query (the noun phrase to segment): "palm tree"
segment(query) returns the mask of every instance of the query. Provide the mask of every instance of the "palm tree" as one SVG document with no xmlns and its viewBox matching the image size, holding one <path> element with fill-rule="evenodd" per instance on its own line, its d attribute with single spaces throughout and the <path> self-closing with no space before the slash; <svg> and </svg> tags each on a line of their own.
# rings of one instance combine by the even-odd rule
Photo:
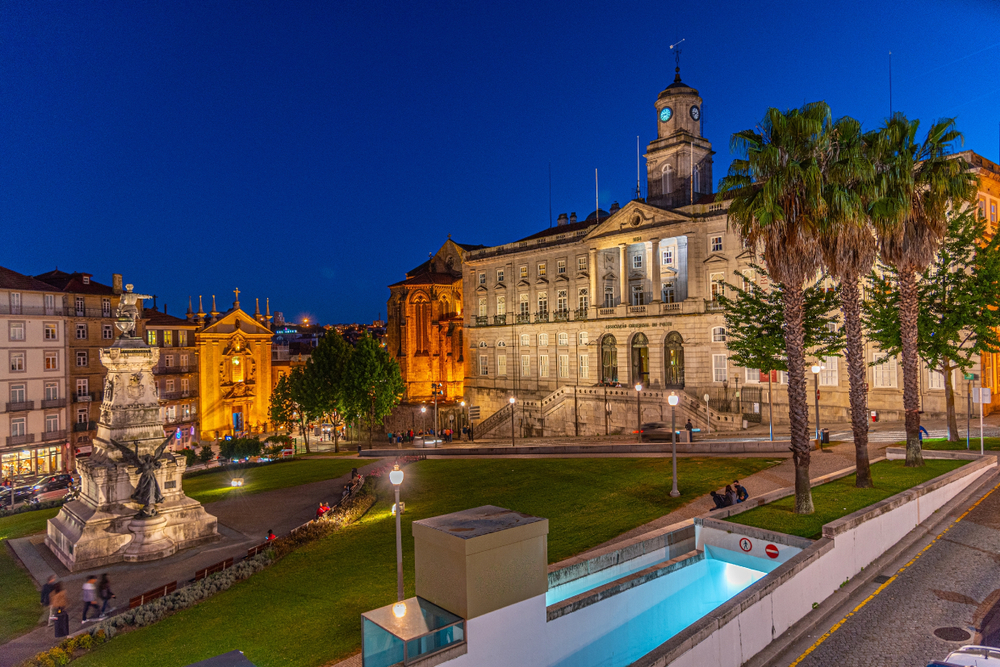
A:
<svg viewBox="0 0 1000 667">
<path fill-rule="evenodd" d="M 876 252 L 876 240 L 867 215 L 868 204 L 874 197 L 874 172 L 868 149 L 875 137 L 863 135 L 860 121 L 845 116 L 834 123 L 824 159 L 826 215 L 820 222 L 820 241 L 824 263 L 830 275 L 839 280 L 839 293 L 846 343 L 845 353 L 850 386 L 849 396 L 853 436 L 856 452 L 856 488 L 870 488 L 874 486 L 870 472 L 868 450 L 868 419 L 866 365 L 860 308 L 859 280 L 872 269 Z"/>
<path fill-rule="evenodd" d="M 829 106 L 821 102 L 784 112 L 771 108 L 757 127 L 733 134 L 730 150 L 745 157 L 734 160 L 720 185 L 719 200 L 732 197 L 728 213 L 745 245 L 761 253 L 770 276 L 784 286 L 783 305 L 785 349 L 787 357 L 789 413 L 792 452 L 795 466 L 795 512 L 805 514 L 814 512 L 810 486 L 809 467 L 812 444 L 808 436 L 808 408 L 804 352 L 804 284 L 816 276 L 821 265 L 821 254 L 817 239 L 817 222 L 825 213 L 821 156 L 829 139 L 831 116 Z"/>
<path fill-rule="evenodd" d="M 874 149 L 879 197 L 869 209 L 878 235 L 878 249 L 881 260 L 897 269 L 899 285 L 899 317 L 903 373 L 903 396 L 907 445 L 905 466 L 923 466 L 919 438 L 918 353 L 917 349 L 919 304 L 916 276 L 927 268 L 947 231 L 946 211 L 971 199 L 976 191 L 976 178 L 963 158 L 949 155 L 951 147 L 963 137 L 955 128 L 955 119 L 943 119 L 931 125 L 923 141 L 916 139 L 920 121 L 909 121 L 901 112 L 886 121 L 879 133 Z"/>
</svg>

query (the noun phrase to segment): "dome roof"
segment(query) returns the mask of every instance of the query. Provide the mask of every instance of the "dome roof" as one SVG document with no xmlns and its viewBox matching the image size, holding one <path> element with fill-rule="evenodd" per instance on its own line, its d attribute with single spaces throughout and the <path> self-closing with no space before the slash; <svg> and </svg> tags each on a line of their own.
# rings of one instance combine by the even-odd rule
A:
<svg viewBox="0 0 1000 667">
<path fill-rule="evenodd" d="M 585 221 L 594 221 L 598 219 L 598 218 L 602 219 L 610 216 L 610 213 L 602 209 L 599 209 L 594 212 L 588 215 Z"/>
</svg>

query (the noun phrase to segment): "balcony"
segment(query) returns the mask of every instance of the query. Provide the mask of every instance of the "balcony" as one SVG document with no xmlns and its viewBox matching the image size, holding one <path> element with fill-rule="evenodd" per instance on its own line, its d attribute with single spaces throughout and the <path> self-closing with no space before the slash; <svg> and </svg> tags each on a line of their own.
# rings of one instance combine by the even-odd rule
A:
<svg viewBox="0 0 1000 667">
<path fill-rule="evenodd" d="M 28 444 L 34 442 L 35 436 L 32 434 L 26 434 L 24 435 L 8 436 L 6 439 L 7 446 L 18 446 Z"/>
<path fill-rule="evenodd" d="M 159 396 L 161 400 L 177 400 L 197 396 L 197 391 L 181 390 L 179 391 L 164 391 L 160 392 Z"/>
<path fill-rule="evenodd" d="M 679 302 L 670 302 L 668 303 L 663 303 L 661 307 L 661 312 L 666 313 L 678 313 L 682 312 L 682 304 Z"/>
<path fill-rule="evenodd" d="M 475 321 L 477 326 L 488 326 L 488 316 L 476 316 Z"/>
<path fill-rule="evenodd" d="M 558 310 L 554 312 L 554 322 L 565 322 L 569 321 L 570 317 L 570 310 Z"/>
<path fill-rule="evenodd" d="M 85 432 L 90 431 L 96 429 L 96 421 L 88 421 L 86 422 L 79 422 L 74 424 L 72 430 L 75 432 Z"/>
<path fill-rule="evenodd" d="M 0 314 L 7 315 L 31 315 L 54 316 L 62 316 L 65 311 L 61 306 L 55 307 L 23 306 L 19 305 L 13 307 L 9 304 L 0 304 Z"/>
<path fill-rule="evenodd" d="M 106 311 L 101 308 L 79 308 L 75 306 L 67 310 L 67 314 L 74 317 L 103 318 L 111 318 L 113 311 L 111 310 Z"/>
<path fill-rule="evenodd" d="M 588 320 L 588 314 L 589 308 L 585 307 L 582 307 L 575 310 L 574 319 L 577 320 Z"/>
<path fill-rule="evenodd" d="M 716 300 L 705 301 L 706 307 L 706 312 L 721 312 L 725 310 L 725 308 L 722 303 Z"/>
<path fill-rule="evenodd" d="M 66 398 L 55 398 L 53 399 L 46 399 L 41 401 L 41 408 L 44 409 L 65 407 L 66 403 Z"/>
<path fill-rule="evenodd" d="M 185 374 L 194 372 L 194 367 L 186 366 L 171 366 L 165 367 L 154 367 L 153 370 L 154 375 L 170 375 Z"/>
<path fill-rule="evenodd" d="M 493 323 L 497 326 L 501 326 L 506 325 L 506 315 L 505 314 L 501 315 L 495 315 L 493 319 Z"/>
<path fill-rule="evenodd" d="M 598 309 L 598 315 L 601 317 L 612 317 L 616 315 L 616 307 L 603 307 Z"/>
<path fill-rule="evenodd" d="M 542 311 L 535 314 L 535 323 L 549 323 L 549 311 Z"/>
<path fill-rule="evenodd" d="M 516 324 L 530 324 L 531 318 L 530 313 L 521 313 L 516 315 Z"/>
<path fill-rule="evenodd" d="M 60 440 L 65 440 L 68 432 L 64 429 L 59 430 L 47 431 L 42 434 L 41 439 L 42 442 L 50 442 Z"/>
<path fill-rule="evenodd" d="M 16 402 L 9 402 L 5 405 L 8 412 L 28 411 L 34 409 L 34 401 L 20 401 Z"/>
<path fill-rule="evenodd" d="M 632 305 L 627 307 L 627 313 L 630 315 L 645 315 L 647 311 L 646 305 Z"/>
<path fill-rule="evenodd" d="M 78 393 L 73 395 L 73 403 L 87 402 L 91 402 L 99 399 L 97 397 L 97 392 L 90 392 L 86 393 Z"/>
</svg>

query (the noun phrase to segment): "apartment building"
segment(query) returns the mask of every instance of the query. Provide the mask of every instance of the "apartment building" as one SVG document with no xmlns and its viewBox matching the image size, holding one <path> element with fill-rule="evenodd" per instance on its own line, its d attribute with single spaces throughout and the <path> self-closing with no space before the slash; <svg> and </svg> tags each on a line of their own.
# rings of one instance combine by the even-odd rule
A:
<svg viewBox="0 0 1000 667">
<path fill-rule="evenodd" d="M 154 303 L 153 308 L 144 311 L 146 340 L 149 345 L 160 348 L 159 363 L 152 369 L 157 378 L 157 383 L 165 432 L 175 434 L 171 449 L 179 450 L 197 443 L 200 434 L 199 409 L 199 372 L 195 334 L 199 326 L 192 321 L 166 314 L 166 305 L 161 313 Z"/>
<path fill-rule="evenodd" d="M 70 469 L 72 460 L 67 433 L 67 399 L 68 385 L 67 354 L 67 322 L 62 295 L 54 286 L 0 266 L 0 353 L 3 357 L 0 374 L 0 461 L 3 476 L 47 474 Z"/>
</svg>

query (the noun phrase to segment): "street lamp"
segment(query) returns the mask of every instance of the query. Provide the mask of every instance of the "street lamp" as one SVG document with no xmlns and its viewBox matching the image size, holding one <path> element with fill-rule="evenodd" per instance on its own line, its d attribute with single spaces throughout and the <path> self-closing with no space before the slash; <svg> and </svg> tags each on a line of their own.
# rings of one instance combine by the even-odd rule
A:
<svg viewBox="0 0 1000 667">
<path fill-rule="evenodd" d="M 514 406 L 516 398 L 512 396 L 508 399 L 511 406 L 511 421 L 512 449 L 515 445 L 515 410 Z"/>
<path fill-rule="evenodd" d="M 815 403 L 816 413 L 816 433 L 817 443 L 819 443 L 820 449 L 822 449 L 822 445 L 820 437 L 820 423 L 818 378 L 822 368 L 819 364 L 815 364 L 811 366 L 811 370 L 814 375 Z"/>
<path fill-rule="evenodd" d="M 426 410 L 427 412 L 426 406 L 421 406 L 422 420 L 422 425 L 424 432 L 425 430 L 424 438 L 426 438 Z"/>
<path fill-rule="evenodd" d="M 399 494 L 399 489 L 404 477 L 403 471 L 399 469 L 398 463 L 389 474 L 390 482 L 393 484 L 395 493 L 395 510 L 397 566 L 397 598 L 399 602 L 403 602 L 404 596 L 402 553 L 401 526 L 401 510 Z"/>
<path fill-rule="evenodd" d="M 641 398 L 642 384 L 638 382 L 635 386 L 635 390 L 637 391 L 637 426 L 638 440 L 641 444 L 642 440 L 641 417 Z"/>
<path fill-rule="evenodd" d="M 671 407 L 671 429 L 672 451 L 672 465 L 673 471 L 672 478 L 672 489 L 670 493 L 670 497 L 676 497 L 680 495 L 677 486 L 677 473 L 676 450 L 676 433 L 675 408 L 679 402 L 679 397 L 672 391 L 668 398 L 668 402 Z"/>
</svg>

